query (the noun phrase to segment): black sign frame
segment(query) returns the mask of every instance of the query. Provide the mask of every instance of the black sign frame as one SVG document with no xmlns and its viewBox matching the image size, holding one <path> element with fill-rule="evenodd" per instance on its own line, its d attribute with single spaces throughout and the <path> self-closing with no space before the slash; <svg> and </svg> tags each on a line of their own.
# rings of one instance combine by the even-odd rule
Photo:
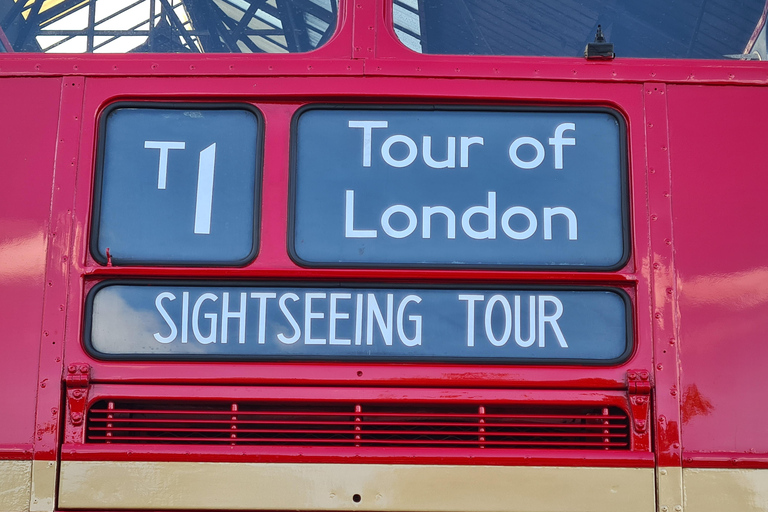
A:
<svg viewBox="0 0 768 512">
<path fill-rule="evenodd" d="M 614 286 L 523 285 L 512 283 L 503 284 L 493 283 L 420 283 L 347 282 L 298 281 L 294 282 L 276 281 L 236 280 L 232 281 L 193 279 L 107 279 L 97 283 L 88 291 L 85 302 L 82 338 L 84 348 L 87 354 L 97 360 L 107 361 L 154 362 L 166 362 L 170 361 L 203 363 L 222 362 L 252 363 L 256 362 L 303 363 L 375 364 L 386 363 L 398 363 L 432 365 L 500 366 L 518 367 L 522 366 L 613 367 L 626 363 L 635 353 L 634 317 L 632 300 L 627 290 Z M 407 290 L 416 288 L 433 290 L 500 290 L 559 292 L 592 292 L 601 291 L 615 293 L 623 300 L 625 313 L 626 341 L 624 353 L 613 359 L 519 358 L 495 361 L 485 358 L 445 357 L 430 360 L 423 357 L 383 357 L 379 356 L 357 357 L 314 356 L 288 357 L 277 355 L 265 355 L 261 356 L 222 354 L 159 354 L 155 355 L 107 354 L 100 352 L 93 346 L 91 338 L 94 299 L 99 290 L 112 285 L 159 287 L 167 286 L 222 287 L 246 287 L 319 288 L 327 289 L 346 288 L 366 290 L 377 289 Z"/>
<path fill-rule="evenodd" d="M 225 268 L 244 267 L 256 260 L 260 248 L 261 216 L 263 190 L 264 146 L 266 124 L 262 111 L 250 103 L 237 103 L 229 102 L 223 103 L 207 102 L 203 103 L 187 102 L 149 101 L 119 101 L 106 106 L 99 112 L 96 145 L 96 157 L 93 175 L 93 189 L 91 201 L 89 244 L 89 251 L 92 258 L 101 265 L 117 264 L 122 266 L 185 267 L 197 268 L 204 267 L 220 267 Z M 101 216 L 107 121 L 112 112 L 120 109 L 161 109 L 184 110 L 246 110 L 256 117 L 258 129 L 255 148 L 257 161 L 254 169 L 256 189 L 254 200 L 252 246 L 248 254 L 242 259 L 226 263 L 206 262 L 190 262 L 170 260 L 161 262 L 148 260 L 135 260 L 123 263 L 112 254 L 108 259 L 99 253 L 98 240 Z"/>
<path fill-rule="evenodd" d="M 308 268 L 370 269 L 374 268 L 395 269 L 448 269 L 542 271 L 614 272 L 623 268 L 629 263 L 632 253 L 632 241 L 628 152 L 628 139 L 627 122 L 624 116 L 618 109 L 604 106 L 513 106 L 414 104 L 394 104 L 390 105 L 351 103 L 318 103 L 304 105 L 296 110 L 291 121 L 287 239 L 287 251 L 292 261 L 301 267 Z M 619 131 L 620 185 L 622 243 L 622 255 L 616 263 L 608 266 L 559 265 L 469 264 L 403 262 L 399 263 L 335 262 L 315 262 L 305 260 L 298 255 L 295 244 L 295 233 L 297 198 L 298 126 L 301 115 L 311 110 L 336 110 L 425 111 L 512 112 L 532 112 L 553 113 L 564 112 L 609 114 L 616 119 Z"/>
</svg>

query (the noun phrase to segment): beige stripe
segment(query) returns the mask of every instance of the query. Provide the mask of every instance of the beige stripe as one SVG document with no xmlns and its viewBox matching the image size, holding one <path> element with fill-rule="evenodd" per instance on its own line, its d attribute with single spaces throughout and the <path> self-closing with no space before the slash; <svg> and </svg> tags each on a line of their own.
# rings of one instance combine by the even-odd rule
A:
<svg viewBox="0 0 768 512">
<path fill-rule="evenodd" d="M 5 511 L 28 511 L 30 502 L 31 486 L 32 460 L 16 461 L 0 460 L 0 510 Z"/>
<path fill-rule="evenodd" d="M 727 512 L 731 511 L 746 512 L 763 512 L 768 510 L 768 470 L 764 469 L 693 469 L 685 468 L 683 472 L 683 476 L 685 503 L 683 507 L 683 512 Z"/>
<path fill-rule="evenodd" d="M 54 504 L 56 492 L 57 464 L 53 461 L 34 460 L 32 464 L 32 475 L 31 500 L 29 508 L 31 512 L 52 512 L 54 509 Z"/>
<path fill-rule="evenodd" d="M 675 467 L 661 467 L 657 468 L 657 478 L 659 510 L 663 512 L 678 512 L 682 509 L 683 498 L 682 467 L 673 466 Z"/>
<path fill-rule="evenodd" d="M 425 511 L 616 512 L 649 512 L 655 508 L 654 472 L 653 468 L 606 468 L 470 466 L 373 465 L 363 464 L 271 464 L 160 462 L 94 462 L 68 461 L 61 465 L 59 503 L 60 508 L 115 509 L 207 509 Z"/>
</svg>

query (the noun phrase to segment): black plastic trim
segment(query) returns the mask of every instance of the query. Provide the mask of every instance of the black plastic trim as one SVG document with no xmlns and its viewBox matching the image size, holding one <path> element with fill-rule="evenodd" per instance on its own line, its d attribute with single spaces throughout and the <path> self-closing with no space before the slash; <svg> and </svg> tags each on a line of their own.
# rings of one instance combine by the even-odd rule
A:
<svg viewBox="0 0 768 512">
<path fill-rule="evenodd" d="M 130 260 L 129 262 L 122 262 L 110 254 L 111 264 L 118 266 L 147 266 L 170 267 L 174 266 L 191 267 L 243 267 L 254 261 L 258 255 L 260 243 L 260 229 L 263 188 L 263 169 L 264 161 L 263 154 L 266 124 L 262 112 L 250 103 L 212 103 L 133 101 L 124 101 L 107 105 L 99 115 L 97 138 L 97 152 L 94 176 L 91 223 L 89 238 L 89 251 L 94 260 L 102 265 L 109 265 L 107 255 L 99 252 L 98 245 L 103 180 L 104 150 L 107 120 L 112 111 L 125 108 L 139 109 L 212 110 L 244 110 L 256 115 L 258 130 L 256 144 L 255 192 L 253 217 L 254 227 L 251 251 L 244 258 L 226 263 L 199 262 Z"/>
<path fill-rule="evenodd" d="M 488 284 L 473 285 L 469 284 L 397 284 L 381 283 L 301 281 L 288 283 L 284 281 L 238 281 L 178 280 L 164 279 L 151 281 L 146 279 L 128 280 L 102 280 L 89 290 L 84 307 L 83 342 L 86 352 L 95 359 L 109 361 L 134 361 L 251 362 L 318 362 L 335 363 L 344 362 L 432 364 L 441 363 L 496 366 L 504 365 L 511 366 L 529 365 L 534 366 L 594 366 L 605 367 L 621 365 L 629 360 L 635 348 L 632 302 L 630 296 L 624 289 L 613 286 L 514 285 Z M 98 291 L 112 285 L 161 287 L 165 286 L 236 287 L 329 288 L 392 289 L 500 290 L 541 291 L 605 291 L 617 294 L 625 303 L 626 343 L 625 351 L 618 357 L 610 360 L 576 359 L 535 359 L 515 358 L 496 362 L 485 358 L 481 359 L 449 357 L 431 359 L 402 357 L 396 358 L 371 356 L 367 357 L 349 357 L 311 356 L 303 357 L 263 356 L 255 357 L 232 355 L 202 355 L 186 354 L 178 355 L 164 354 L 153 356 L 140 356 L 129 354 L 107 354 L 100 352 L 93 347 L 91 337 L 94 298 Z"/>
<path fill-rule="evenodd" d="M 630 217 L 630 203 L 628 152 L 626 120 L 618 110 L 609 107 L 553 106 L 520 106 L 426 105 L 401 104 L 394 105 L 356 104 L 312 104 L 304 105 L 295 112 L 291 122 L 290 168 L 289 181 L 287 248 L 290 257 L 296 264 L 308 268 L 346 268 L 423 269 L 488 269 L 525 271 L 530 270 L 563 271 L 599 271 L 612 272 L 624 268 L 630 260 L 632 235 Z M 310 110 L 383 110 L 504 112 L 569 112 L 602 113 L 608 114 L 615 118 L 619 127 L 621 185 L 620 189 L 622 208 L 622 256 L 614 265 L 600 266 L 566 265 L 525 265 L 420 263 L 406 262 L 399 264 L 386 263 L 332 262 L 318 262 L 305 260 L 298 256 L 295 248 L 296 172 L 298 139 L 297 135 L 299 119 L 303 113 Z"/>
</svg>

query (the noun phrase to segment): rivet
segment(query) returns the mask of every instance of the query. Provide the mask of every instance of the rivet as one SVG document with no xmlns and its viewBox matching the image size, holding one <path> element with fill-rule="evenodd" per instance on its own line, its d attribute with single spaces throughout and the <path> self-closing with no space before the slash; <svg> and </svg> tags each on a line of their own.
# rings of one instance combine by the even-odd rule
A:
<svg viewBox="0 0 768 512">
<path fill-rule="evenodd" d="M 682 506 L 678 505 L 674 507 L 675 511 L 680 512 L 682 511 Z"/>
<path fill-rule="evenodd" d="M 667 475 L 667 470 L 663 469 L 662 470 L 661 468 L 660 473 L 662 476 Z"/>
</svg>

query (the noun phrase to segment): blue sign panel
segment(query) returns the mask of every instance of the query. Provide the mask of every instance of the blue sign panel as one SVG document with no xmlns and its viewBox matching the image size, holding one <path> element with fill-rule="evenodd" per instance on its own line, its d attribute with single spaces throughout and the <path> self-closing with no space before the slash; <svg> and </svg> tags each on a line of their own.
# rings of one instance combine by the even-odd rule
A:
<svg viewBox="0 0 768 512">
<path fill-rule="evenodd" d="M 493 266 L 517 268 L 565 268 L 610 270 L 622 267 L 629 255 L 627 175 L 623 118 L 609 109 L 516 110 L 402 109 L 357 109 L 312 107 L 298 114 L 294 121 L 293 204 L 292 233 L 289 237 L 293 259 L 308 266 Z"/>
<path fill-rule="evenodd" d="M 451 361 L 474 363 L 614 364 L 626 358 L 632 350 L 628 298 L 622 291 L 610 288 L 574 289 L 544 288 L 466 289 L 423 288 L 382 288 L 286 286 L 106 283 L 91 290 L 88 301 L 89 326 L 86 330 L 86 345 L 95 357 L 108 359 L 295 360 L 380 360 Z"/>
<path fill-rule="evenodd" d="M 198 265 L 203 264 L 238 265 L 254 259 L 256 248 L 257 204 L 261 130 L 258 111 L 243 105 L 193 105 L 181 106 L 142 104 L 131 105 L 121 104 L 106 112 L 102 118 L 91 252 L 98 261 L 125 265 L 160 264 Z"/>
</svg>

